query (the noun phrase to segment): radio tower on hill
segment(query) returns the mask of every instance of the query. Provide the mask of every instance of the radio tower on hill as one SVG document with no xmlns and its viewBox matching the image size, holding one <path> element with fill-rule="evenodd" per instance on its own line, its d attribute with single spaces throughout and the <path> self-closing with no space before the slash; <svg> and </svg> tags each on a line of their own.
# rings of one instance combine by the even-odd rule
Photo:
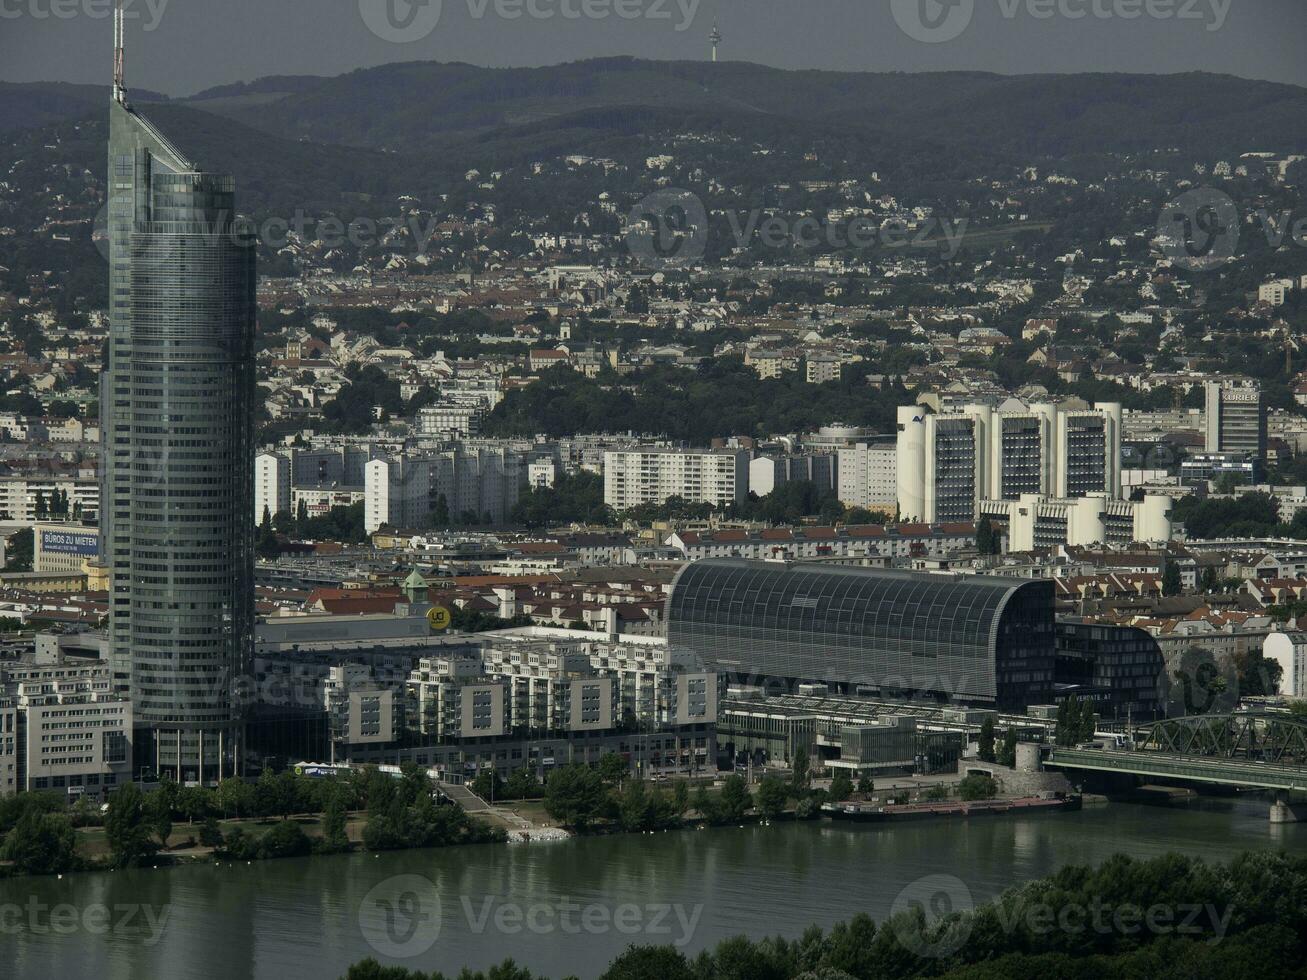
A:
<svg viewBox="0 0 1307 980">
<path fill-rule="evenodd" d="M 717 49 L 722 40 L 722 36 L 719 30 L 716 22 L 714 22 L 709 38 L 712 48 L 712 62 L 716 63 L 718 59 L 717 55 L 718 53 Z"/>
</svg>

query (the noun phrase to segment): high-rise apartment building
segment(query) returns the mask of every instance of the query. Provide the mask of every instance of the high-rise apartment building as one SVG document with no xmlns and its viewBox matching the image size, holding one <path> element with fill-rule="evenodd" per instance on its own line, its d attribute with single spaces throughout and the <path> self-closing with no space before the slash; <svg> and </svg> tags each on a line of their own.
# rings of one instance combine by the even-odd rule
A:
<svg viewBox="0 0 1307 980">
<path fill-rule="evenodd" d="M 683 450 L 667 448 L 642 447 L 634 449 L 613 451 L 604 453 L 604 502 L 620 512 L 646 503 L 659 504 L 676 495 L 692 503 L 708 503 L 720 508 L 743 502 L 749 491 L 749 453 L 743 450 Z"/>
<path fill-rule="evenodd" d="M 261 522 L 265 515 L 271 518 L 282 512 L 291 512 L 291 461 L 289 457 L 275 453 L 261 453 L 256 457 L 254 467 L 254 503 L 253 516 L 256 523 Z"/>
<path fill-rule="evenodd" d="M 895 511 L 897 495 L 897 450 L 893 440 L 886 436 L 882 442 L 864 441 L 838 449 L 838 497 L 847 506 L 878 510 L 892 515 Z"/>
<path fill-rule="evenodd" d="M 1213 381 L 1205 383 L 1205 451 L 1210 452 L 1230 452 L 1245 453 L 1261 460 L 1265 460 L 1267 444 L 1267 415 L 1260 387 L 1252 382 Z"/>
<path fill-rule="evenodd" d="M 413 529 L 427 528 L 444 521 L 497 524 L 505 522 L 520 496 L 527 473 L 525 454 L 505 449 L 480 449 L 471 451 L 456 448 L 439 453 L 374 459 L 366 466 L 365 507 L 365 528 L 370 533 L 382 527 Z"/>
<path fill-rule="evenodd" d="M 121 17 L 119 11 L 115 86 L 110 108 L 108 234 L 110 266 L 110 330 L 107 372 L 102 379 L 104 557 L 111 568 L 110 637 L 114 689 L 130 692 L 135 726 L 136 771 L 151 770 L 183 780 L 211 780 L 236 772 L 240 762 L 243 714 L 235 689 L 251 658 L 253 628 L 252 437 L 255 253 L 251 242 L 236 231 L 233 178 L 203 171 L 126 101 L 121 75 Z"/>
</svg>

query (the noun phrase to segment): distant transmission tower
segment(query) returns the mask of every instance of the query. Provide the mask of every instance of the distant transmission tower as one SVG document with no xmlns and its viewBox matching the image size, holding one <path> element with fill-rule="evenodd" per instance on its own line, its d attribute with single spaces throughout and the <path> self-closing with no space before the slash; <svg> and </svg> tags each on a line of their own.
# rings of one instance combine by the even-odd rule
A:
<svg viewBox="0 0 1307 980">
<path fill-rule="evenodd" d="M 712 62 L 716 63 L 718 59 L 718 46 L 722 40 L 722 36 L 719 30 L 716 22 L 714 22 L 709 38 L 712 48 Z"/>
</svg>

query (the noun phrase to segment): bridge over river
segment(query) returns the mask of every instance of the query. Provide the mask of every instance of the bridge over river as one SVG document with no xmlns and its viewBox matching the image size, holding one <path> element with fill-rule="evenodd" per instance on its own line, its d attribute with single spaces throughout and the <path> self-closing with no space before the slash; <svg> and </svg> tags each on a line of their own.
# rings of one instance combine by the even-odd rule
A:
<svg viewBox="0 0 1307 980">
<path fill-rule="evenodd" d="M 1291 792 L 1307 793 L 1307 720 L 1285 713 L 1260 711 L 1166 719 L 1141 728 L 1133 748 L 1056 747 L 1044 758 L 1045 765 L 1061 769 L 1118 773 L 1152 779 L 1222 785 L 1274 791 L 1275 797 L 1271 810 L 1271 822 L 1289 822 L 1307 818 L 1307 804 L 1291 802 Z"/>
</svg>

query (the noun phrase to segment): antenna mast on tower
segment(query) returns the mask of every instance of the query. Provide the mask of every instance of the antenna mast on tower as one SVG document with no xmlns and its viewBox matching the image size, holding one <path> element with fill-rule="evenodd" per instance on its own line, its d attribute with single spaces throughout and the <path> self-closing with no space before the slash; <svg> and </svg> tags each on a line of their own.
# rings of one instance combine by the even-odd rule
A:
<svg viewBox="0 0 1307 980">
<path fill-rule="evenodd" d="M 712 48 L 712 62 L 716 63 L 718 59 L 718 46 L 722 40 L 722 36 L 719 30 L 716 22 L 714 22 L 709 38 Z"/>
<path fill-rule="evenodd" d="M 121 104 L 125 104 L 125 73 L 124 69 L 125 27 L 123 0 L 115 0 L 114 15 L 114 57 L 113 80 L 113 99 Z"/>
</svg>

